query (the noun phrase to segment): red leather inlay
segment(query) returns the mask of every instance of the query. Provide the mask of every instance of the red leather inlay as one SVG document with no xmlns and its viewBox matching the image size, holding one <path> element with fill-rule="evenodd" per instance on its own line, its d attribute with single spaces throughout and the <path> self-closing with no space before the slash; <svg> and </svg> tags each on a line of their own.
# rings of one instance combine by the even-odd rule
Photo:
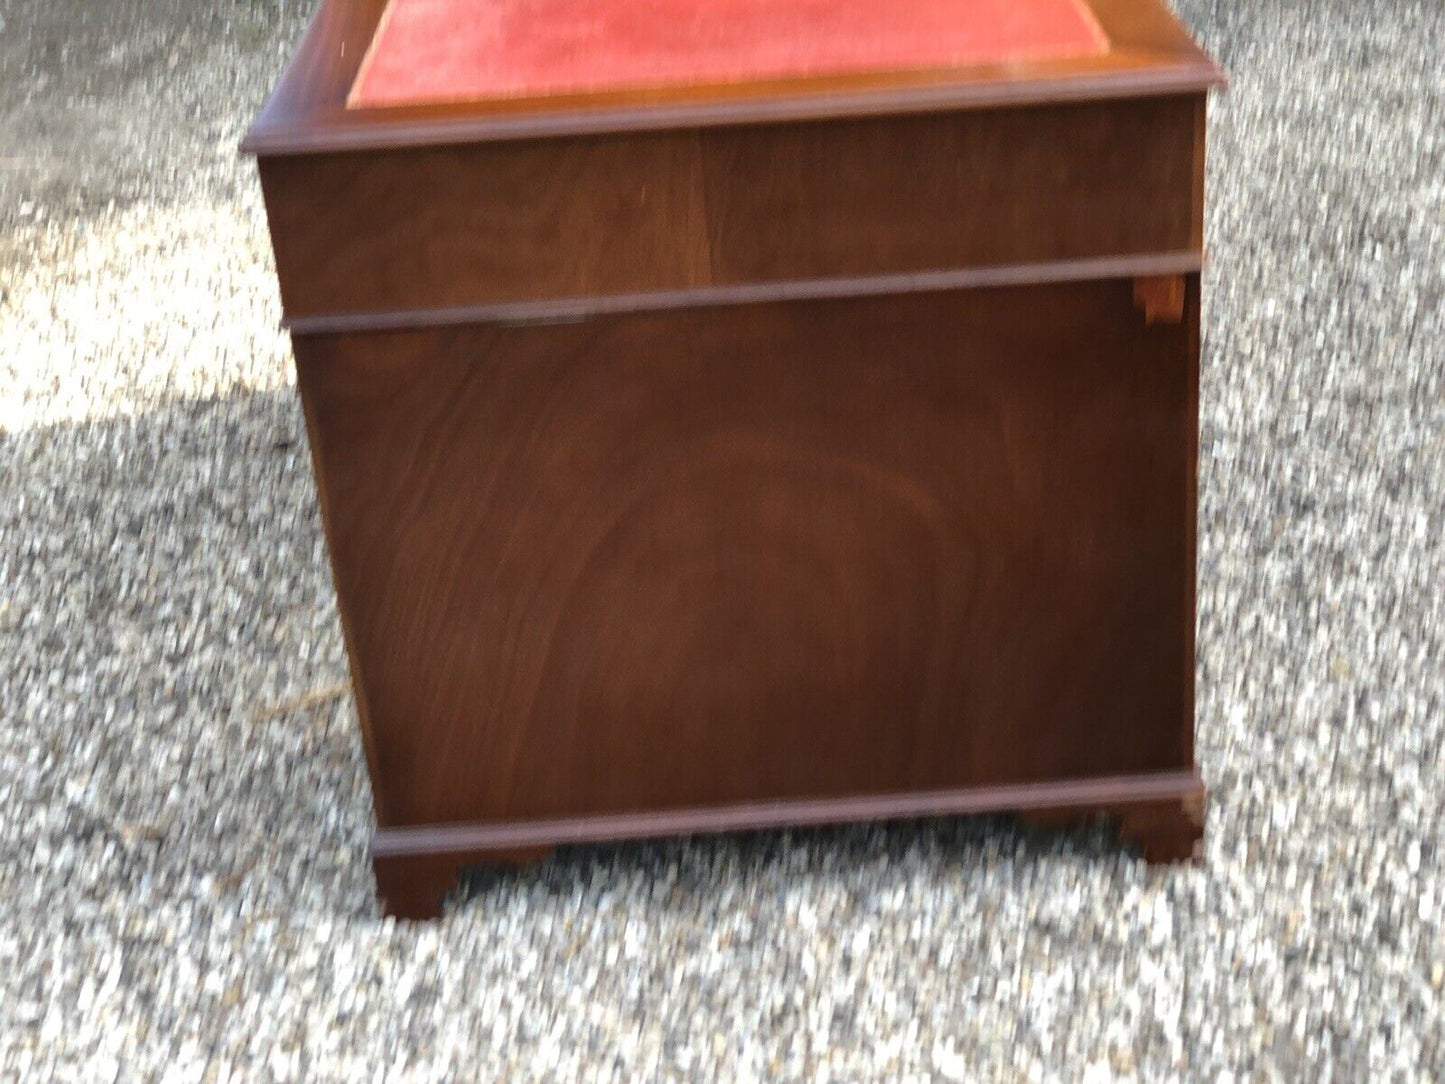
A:
<svg viewBox="0 0 1445 1084">
<path fill-rule="evenodd" d="M 707 85 L 877 71 L 942 69 L 980 63 L 1097 54 L 1108 50 L 1106 38 L 1083 0 L 391 0 L 352 90 L 349 105 L 363 107 L 524 97 L 680 85 Z"/>
</svg>

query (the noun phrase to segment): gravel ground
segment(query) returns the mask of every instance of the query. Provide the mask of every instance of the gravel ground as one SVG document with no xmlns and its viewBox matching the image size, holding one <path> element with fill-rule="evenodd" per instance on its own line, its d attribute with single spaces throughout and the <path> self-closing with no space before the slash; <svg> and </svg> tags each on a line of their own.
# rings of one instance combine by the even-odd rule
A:
<svg viewBox="0 0 1445 1084">
<path fill-rule="evenodd" d="M 1202 472 L 1199 751 L 1211 795 L 1203 866 L 1152 873 L 1092 832 L 1058 836 L 982 819 L 578 850 L 523 874 L 480 875 L 439 924 L 412 927 L 378 919 L 364 849 L 371 813 L 345 667 L 254 175 L 232 149 L 302 25 L 304 0 L 0 0 L 0 1080 L 248 1080 L 1445 1080 L 1445 600 L 1445 83 L 1439 63 L 1445 8 L 1438 0 L 1191 0 L 1182 12 L 1234 75 L 1213 111 Z"/>
</svg>

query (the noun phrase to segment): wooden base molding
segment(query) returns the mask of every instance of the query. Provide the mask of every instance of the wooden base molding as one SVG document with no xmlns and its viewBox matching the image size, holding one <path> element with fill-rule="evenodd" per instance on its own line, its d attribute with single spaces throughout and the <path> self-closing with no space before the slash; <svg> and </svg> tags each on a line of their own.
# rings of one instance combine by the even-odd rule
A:
<svg viewBox="0 0 1445 1084">
<path fill-rule="evenodd" d="M 1114 822 L 1122 843 L 1140 848 L 1145 861 L 1163 863 L 1191 860 L 1203 835 L 1204 786 L 1196 772 L 1186 771 L 1050 783 L 1025 784 L 867 797 L 738 804 L 734 806 L 494 824 L 456 824 L 378 828 L 370 847 L 383 914 L 400 919 L 422 920 L 440 917 L 444 901 L 467 866 L 522 866 L 547 859 L 557 846 L 936 816 L 1012 812 L 1041 827 L 1067 827 L 1097 819 Z"/>
</svg>

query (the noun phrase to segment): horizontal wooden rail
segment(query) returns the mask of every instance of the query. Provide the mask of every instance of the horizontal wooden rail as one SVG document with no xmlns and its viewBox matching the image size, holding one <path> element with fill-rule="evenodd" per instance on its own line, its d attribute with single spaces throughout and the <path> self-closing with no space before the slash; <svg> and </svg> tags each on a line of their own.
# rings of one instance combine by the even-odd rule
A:
<svg viewBox="0 0 1445 1084">
<path fill-rule="evenodd" d="M 372 843 L 372 856 L 381 859 L 429 855 L 483 855 L 492 851 L 763 829 L 787 826 L 807 826 L 993 812 L 1040 811 L 1123 805 L 1203 796 L 1203 785 L 1197 773 L 1187 770 L 1101 778 L 991 786 L 886 795 L 750 803 L 668 811 L 614 814 L 519 822 L 446 824 L 378 828 Z"/>
<path fill-rule="evenodd" d="M 481 324 L 521 325 L 575 322 L 601 316 L 749 304 L 864 297 L 977 288 L 1036 285 L 1114 279 L 1150 278 L 1198 273 L 1205 260 L 1199 251 L 1172 252 L 867 276 L 754 283 L 623 294 L 375 312 L 334 313 L 282 319 L 282 327 L 297 335 L 331 334 Z"/>
</svg>

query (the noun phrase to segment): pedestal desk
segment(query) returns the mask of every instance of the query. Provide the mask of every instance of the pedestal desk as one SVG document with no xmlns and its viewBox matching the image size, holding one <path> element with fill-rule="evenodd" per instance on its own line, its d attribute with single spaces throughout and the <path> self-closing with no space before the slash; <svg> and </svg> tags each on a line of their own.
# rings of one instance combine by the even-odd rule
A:
<svg viewBox="0 0 1445 1084">
<path fill-rule="evenodd" d="M 1197 382 L 1206 95 L 1221 73 L 1156 0 L 325 0 L 244 146 L 258 159 L 379 822 L 372 850 L 383 910 L 406 918 L 435 915 L 462 865 L 535 859 L 560 844 L 797 824 L 1009 810 L 1052 822 L 1103 815 L 1151 861 L 1188 857 L 1203 831 L 1193 731 Z"/>
</svg>

